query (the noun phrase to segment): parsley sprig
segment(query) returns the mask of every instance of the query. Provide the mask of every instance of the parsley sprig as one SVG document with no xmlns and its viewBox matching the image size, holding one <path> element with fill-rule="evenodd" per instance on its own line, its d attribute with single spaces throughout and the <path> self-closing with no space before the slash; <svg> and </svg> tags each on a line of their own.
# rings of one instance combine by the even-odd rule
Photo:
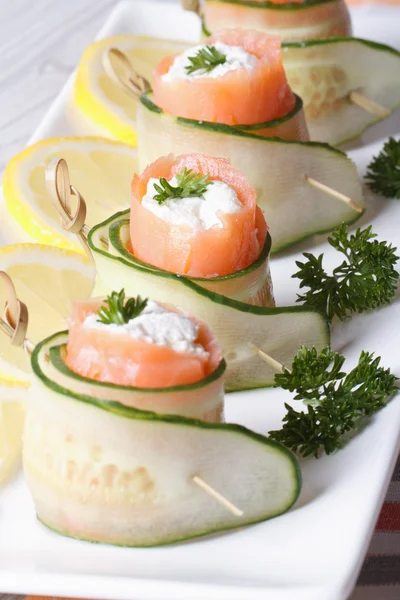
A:
<svg viewBox="0 0 400 600">
<path fill-rule="evenodd" d="M 125 292 L 123 288 L 120 292 L 113 292 L 106 298 L 105 303 L 97 312 L 98 317 L 97 321 L 106 324 L 112 324 L 123 325 L 127 323 L 132 319 L 140 315 L 147 305 L 149 299 L 142 299 L 139 295 L 135 298 L 129 298 L 125 303 Z"/>
<path fill-rule="evenodd" d="M 213 182 L 208 180 L 209 174 L 203 176 L 185 167 L 180 173 L 176 175 L 177 183 L 177 187 L 173 186 L 164 178 L 160 178 L 159 184 L 154 184 L 157 193 L 153 198 L 161 205 L 167 200 L 173 198 L 202 197 L 209 186 L 213 184 Z"/>
<path fill-rule="evenodd" d="M 318 353 L 315 348 L 309 349 L 302 346 L 294 359 L 291 372 L 287 370 L 275 376 L 275 385 L 296 393 L 294 399 L 306 402 L 305 410 L 297 411 L 291 406 L 285 403 L 287 412 L 283 420 L 282 429 L 268 432 L 272 439 L 282 443 L 292 450 L 305 457 L 311 455 L 318 457 L 323 450 L 328 455 L 342 447 L 349 433 L 361 428 L 365 418 L 371 416 L 386 405 L 397 389 L 396 378 L 391 372 L 380 365 L 380 358 L 363 351 L 360 356 L 357 366 L 347 374 L 342 369 L 345 357 L 327 348 Z"/>
<path fill-rule="evenodd" d="M 390 137 L 384 145 L 382 150 L 378 156 L 374 157 L 368 167 L 366 175 L 366 180 L 369 186 L 374 192 L 378 193 L 387 198 L 395 198 L 400 199 L 400 141 Z"/>
<path fill-rule="evenodd" d="M 394 265 L 399 259 L 395 253 L 397 249 L 385 241 L 379 242 L 372 230 L 371 226 L 363 230 L 358 228 L 354 234 L 349 235 L 346 224 L 342 224 L 331 235 L 328 239 L 329 244 L 344 255 L 345 259 L 339 266 L 334 269 L 332 275 L 328 275 L 323 267 L 323 253 L 317 257 L 309 253 L 304 253 L 305 262 L 295 261 L 300 270 L 292 276 L 301 280 L 300 288 L 309 288 L 304 294 L 298 295 L 297 302 L 302 302 L 313 307 L 327 315 L 330 321 L 335 316 L 342 320 L 354 313 L 361 313 L 390 303 L 394 298 L 399 278 L 399 274 Z"/>
<path fill-rule="evenodd" d="M 191 64 L 186 66 L 185 69 L 188 75 L 192 74 L 198 71 L 202 71 L 205 73 L 209 73 L 217 66 L 225 63 L 227 59 L 225 54 L 222 53 L 214 46 L 207 45 L 206 47 L 199 50 L 196 55 L 188 58 L 188 59 Z"/>
</svg>

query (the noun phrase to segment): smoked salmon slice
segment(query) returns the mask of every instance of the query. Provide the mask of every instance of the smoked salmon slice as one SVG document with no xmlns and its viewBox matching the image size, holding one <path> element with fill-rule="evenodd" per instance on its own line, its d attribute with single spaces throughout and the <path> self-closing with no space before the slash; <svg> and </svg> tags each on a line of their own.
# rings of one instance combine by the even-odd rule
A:
<svg viewBox="0 0 400 600">
<path fill-rule="evenodd" d="M 115 333 L 106 327 L 97 329 L 84 326 L 85 318 L 98 312 L 103 303 L 102 299 L 94 298 L 88 300 L 78 301 L 74 303 L 69 325 L 69 336 L 67 346 L 66 364 L 74 372 L 89 379 L 121 385 L 143 388 L 163 388 L 194 383 L 200 381 L 216 370 L 222 359 L 222 351 L 210 329 L 204 322 L 191 316 L 190 320 L 198 326 L 198 336 L 195 343 L 203 347 L 206 353 L 198 354 L 187 352 L 179 352 L 167 346 L 160 346 L 150 342 L 134 338 L 126 331 Z M 168 311 L 183 314 L 179 309 L 170 305 L 162 304 Z"/>
<path fill-rule="evenodd" d="M 236 29 L 219 31 L 206 42 L 210 45 L 220 42 L 229 46 L 242 48 L 256 59 L 251 70 L 241 67 L 216 77 L 164 79 L 177 57 L 173 56 L 165 57 L 156 67 L 153 79 L 154 102 L 165 111 L 173 116 L 232 125 L 247 125 L 265 122 L 282 117 L 292 111 L 295 105 L 295 98 L 287 81 L 281 57 L 281 42 L 279 37 L 268 35 L 262 31 Z"/>
<path fill-rule="evenodd" d="M 132 195 L 130 225 L 130 251 L 140 260 L 167 271 L 196 278 L 223 276 L 235 273 L 251 265 L 259 256 L 264 245 L 267 232 L 267 225 L 261 209 L 256 206 L 256 193 L 244 175 L 235 170 L 227 159 L 219 158 L 212 158 L 199 154 L 181 155 L 176 158 L 172 155 L 160 158 L 146 168 L 141 176 L 135 175 L 132 182 Z M 142 202 L 150 178 L 165 178 L 168 182 L 175 175 L 181 173 L 185 168 L 208 178 L 209 181 L 222 181 L 233 189 L 242 206 L 236 213 L 219 213 L 219 218 L 222 225 L 200 230 L 183 225 L 165 221 L 143 206 Z"/>
</svg>

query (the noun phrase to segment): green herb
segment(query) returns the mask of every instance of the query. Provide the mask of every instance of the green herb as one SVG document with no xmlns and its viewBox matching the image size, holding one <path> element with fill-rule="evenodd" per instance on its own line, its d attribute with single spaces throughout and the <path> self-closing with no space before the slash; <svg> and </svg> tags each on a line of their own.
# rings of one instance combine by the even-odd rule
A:
<svg viewBox="0 0 400 600">
<path fill-rule="evenodd" d="M 106 324 L 112 324 L 123 325 L 127 323 L 132 319 L 140 315 L 147 305 L 149 299 L 142 299 L 139 295 L 135 298 L 129 298 L 125 303 L 125 292 L 123 288 L 120 292 L 112 292 L 105 301 L 105 306 L 103 305 L 97 312 L 98 317 L 97 321 Z"/>
<path fill-rule="evenodd" d="M 188 58 L 191 64 L 185 67 L 185 69 L 188 75 L 192 74 L 198 71 L 203 71 L 207 73 L 211 72 L 216 66 L 221 65 L 225 63 L 227 59 L 225 55 L 217 50 L 215 46 L 208 45 L 204 48 L 200 49 L 196 55 Z"/>
<path fill-rule="evenodd" d="M 362 352 L 357 366 L 347 374 L 341 370 L 345 360 L 343 356 L 326 348 L 318 354 L 315 348 L 310 350 L 303 346 L 294 359 L 291 372 L 286 370 L 281 374 L 275 376 L 275 385 L 296 393 L 295 400 L 303 400 L 306 405 L 305 410 L 297 411 L 285 403 L 287 413 L 284 418 L 282 429 L 269 432 L 272 439 L 282 443 L 292 450 L 303 456 L 313 455 L 318 458 L 322 450 L 329 454 L 341 448 L 349 432 L 356 431 L 362 426 L 364 418 L 369 417 L 385 406 L 396 390 L 396 378 L 389 370 L 380 366 L 380 358 L 368 352 Z"/>
<path fill-rule="evenodd" d="M 349 235 L 346 224 L 341 224 L 328 239 L 329 244 L 344 255 L 345 259 L 339 266 L 334 269 L 332 275 L 328 275 L 323 267 L 323 253 L 317 257 L 309 253 L 302 254 L 308 260 L 304 262 L 296 261 L 299 271 L 292 276 L 301 280 L 300 288 L 308 287 L 310 289 L 302 295 L 298 295 L 297 302 L 301 302 L 314 307 L 327 315 L 328 319 L 332 320 L 335 315 L 342 320 L 354 313 L 362 313 L 389 303 L 394 299 L 400 273 L 393 267 L 399 259 L 395 253 L 396 249 L 386 242 L 378 242 L 371 226 L 363 230 L 358 228 L 355 234 Z"/>
<path fill-rule="evenodd" d="M 390 137 L 384 145 L 382 150 L 378 156 L 374 157 L 368 167 L 366 176 L 366 180 L 369 186 L 374 192 L 378 193 L 387 198 L 396 198 L 400 199 L 400 141 Z"/>
<path fill-rule="evenodd" d="M 167 200 L 173 198 L 202 197 L 209 186 L 213 184 L 213 182 L 208 180 L 210 175 L 208 174 L 204 176 L 191 170 L 189 170 L 185 167 L 176 177 L 178 186 L 174 187 L 164 178 L 160 178 L 159 185 L 154 183 L 154 187 L 158 193 L 153 198 L 161 205 Z"/>
</svg>

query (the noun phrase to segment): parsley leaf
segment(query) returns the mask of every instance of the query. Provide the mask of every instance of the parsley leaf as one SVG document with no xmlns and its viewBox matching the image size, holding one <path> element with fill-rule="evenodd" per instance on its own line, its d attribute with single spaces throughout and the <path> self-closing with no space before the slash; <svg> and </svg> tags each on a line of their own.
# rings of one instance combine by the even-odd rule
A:
<svg viewBox="0 0 400 600">
<path fill-rule="evenodd" d="M 105 305 L 101 306 L 97 313 L 98 317 L 97 321 L 106 324 L 112 324 L 123 325 L 127 323 L 132 319 L 140 315 L 147 305 L 149 299 L 142 299 L 138 294 L 137 298 L 129 298 L 125 303 L 125 292 L 123 288 L 120 292 L 112 292 L 105 301 Z"/>
<path fill-rule="evenodd" d="M 188 59 L 191 64 L 185 67 L 185 69 L 188 75 L 192 74 L 198 71 L 202 71 L 206 73 L 210 72 L 217 66 L 225 63 L 227 59 L 225 54 L 219 52 L 215 46 L 208 45 L 204 48 L 200 49 L 196 55 L 188 58 Z"/>
<path fill-rule="evenodd" d="M 374 157 L 368 167 L 366 178 L 367 183 L 374 192 L 378 193 L 387 198 L 395 198 L 400 199 L 400 141 L 390 137 L 384 145 L 382 150 L 378 156 Z"/>
<path fill-rule="evenodd" d="M 332 275 L 328 275 L 323 267 L 323 253 L 317 257 L 309 253 L 302 254 L 308 260 L 305 262 L 295 261 L 300 270 L 292 276 L 301 280 L 300 288 L 310 288 L 304 294 L 298 295 L 297 302 L 302 302 L 315 308 L 326 315 L 330 321 L 336 316 L 342 320 L 354 313 L 361 313 L 390 303 L 394 298 L 400 273 L 394 267 L 399 258 L 395 253 L 397 249 L 386 242 L 378 242 L 370 226 L 362 231 L 359 227 L 354 234 L 349 235 L 347 225 L 341 224 L 327 240 L 337 250 L 344 255 L 345 259 L 339 266 L 334 269 Z"/>
<path fill-rule="evenodd" d="M 208 174 L 204 176 L 191 170 L 189 170 L 185 167 L 182 172 L 176 175 L 177 183 L 176 187 L 172 186 L 165 178 L 160 178 L 159 184 L 154 184 L 157 193 L 153 198 L 161 205 L 167 200 L 173 198 L 202 197 L 206 191 L 209 185 L 213 185 L 213 182 L 207 179 L 211 176 Z"/>
<path fill-rule="evenodd" d="M 366 417 L 369 417 L 385 406 L 397 389 L 396 378 L 391 372 L 380 365 L 380 357 L 375 358 L 372 353 L 362 352 L 357 366 L 347 374 L 341 371 L 345 358 L 327 347 L 318 354 L 315 348 L 309 349 L 303 346 L 295 357 L 291 371 L 286 370 L 281 374 L 275 376 L 275 385 L 297 393 L 294 399 L 305 401 L 305 410 L 299 411 L 285 403 L 287 412 L 283 420 L 282 429 L 269 432 L 270 437 L 303 456 L 313 455 L 318 458 L 322 451 L 329 454 L 342 447 L 348 434 L 358 430 Z"/>
</svg>

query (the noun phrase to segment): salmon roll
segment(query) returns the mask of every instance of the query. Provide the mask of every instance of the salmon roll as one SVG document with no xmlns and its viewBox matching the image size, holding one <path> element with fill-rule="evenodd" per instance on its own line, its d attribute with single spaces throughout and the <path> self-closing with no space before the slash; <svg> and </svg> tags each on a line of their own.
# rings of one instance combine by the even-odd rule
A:
<svg viewBox="0 0 400 600">
<path fill-rule="evenodd" d="M 270 36 L 262 32 L 241 30 L 222 31 L 212 36 L 205 45 L 194 47 L 177 56 L 166 56 L 156 67 L 153 79 L 154 102 L 165 111 L 174 116 L 235 126 L 242 125 L 252 125 L 282 118 L 293 110 L 296 103 L 296 99 L 287 82 L 281 58 L 281 43 L 279 38 Z"/>
<path fill-rule="evenodd" d="M 268 1 L 260 0 L 205 0 L 202 6 L 204 29 L 210 34 L 222 28 L 235 28 L 239 27 L 264 31 L 271 35 L 278 35 L 285 42 L 302 41 L 332 37 L 352 36 L 352 29 L 350 15 L 344 0 L 272 0 Z"/>
<path fill-rule="evenodd" d="M 176 157 L 172 155 L 158 159 L 148 167 L 141 176 L 135 175 L 132 182 L 132 195 L 130 225 L 130 249 L 139 260 L 170 272 L 196 278 L 219 277 L 235 273 L 251 265 L 260 255 L 266 240 L 267 226 L 263 213 L 256 203 L 256 193 L 245 177 L 231 166 L 227 159 L 209 157 L 199 154 Z"/>
<path fill-rule="evenodd" d="M 139 297 L 127 298 L 123 289 L 104 298 L 93 298 L 75 302 L 70 316 L 68 334 L 60 333 L 54 335 L 48 354 L 51 368 L 60 384 L 71 391 L 93 397 L 105 402 L 111 401 L 140 410 L 151 411 L 161 414 L 172 414 L 220 424 L 224 419 L 224 375 L 226 366 L 222 356 L 222 350 L 210 328 L 202 320 L 187 314 L 175 306 Z M 60 344 L 56 345 L 57 338 L 62 338 Z"/>
<path fill-rule="evenodd" d="M 94 299 L 75 303 L 70 321 L 66 364 L 75 372 L 90 379 L 127 386 L 150 388 L 162 388 L 195 383 L 206 377 L 216 369 L 222 359 L 222 351 L 207 325 L 194 317 L 188 316 L 177 308 L 170 305 L 164 305 L 151 300 L 139 301 L 138 313 L 125 323 L 104 322 L 103 301 Z"/>
</svg>

